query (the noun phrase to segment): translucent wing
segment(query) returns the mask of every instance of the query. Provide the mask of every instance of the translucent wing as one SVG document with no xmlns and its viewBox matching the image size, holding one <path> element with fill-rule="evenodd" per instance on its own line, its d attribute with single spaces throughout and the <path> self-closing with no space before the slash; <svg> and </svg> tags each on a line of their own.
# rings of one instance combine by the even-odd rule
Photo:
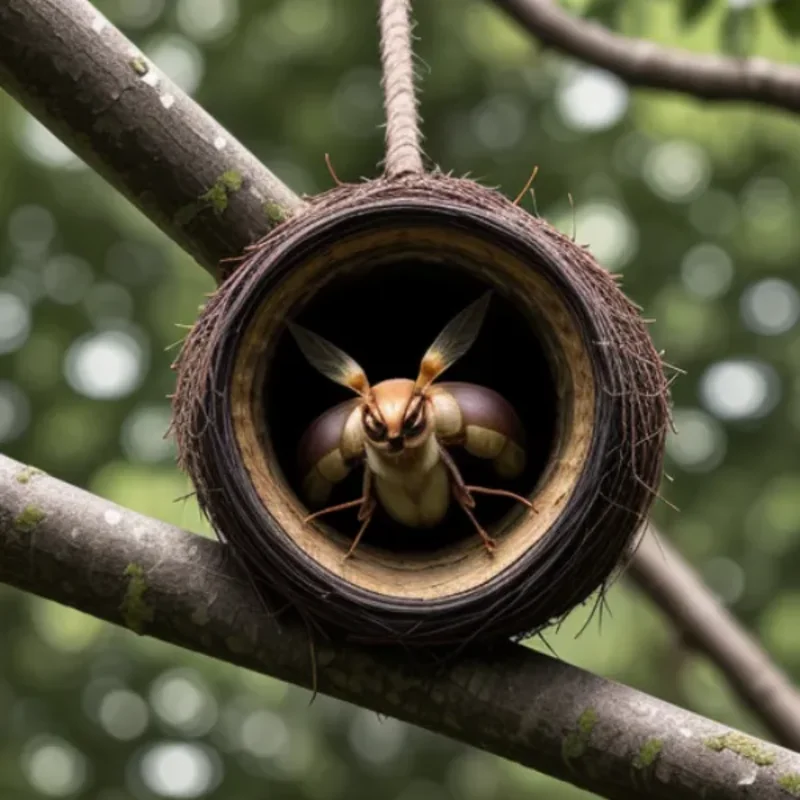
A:
<svg viewBox="0 0 800 800">
<path fill-rule="evenodd" d="M 343 351 L 324 338 L 295 323 L 289 322 L 288 327 L 303 354 L 312 366 L 329 379 L 352 390 L 361 396 L 366 395 L 369 390 L 369 384 L 365 373 L 358 363 Z"/>
<path fill-rule="evenodd" d="M 464 309 L 451 320 L 440 333 L 422 358 L 420 369 L 416 382 L 416 387 L 421 390 L 427 386 L 467 352 L 477 337 L 484 319 L 492 292 L 487 292 Z"/>
</svg>

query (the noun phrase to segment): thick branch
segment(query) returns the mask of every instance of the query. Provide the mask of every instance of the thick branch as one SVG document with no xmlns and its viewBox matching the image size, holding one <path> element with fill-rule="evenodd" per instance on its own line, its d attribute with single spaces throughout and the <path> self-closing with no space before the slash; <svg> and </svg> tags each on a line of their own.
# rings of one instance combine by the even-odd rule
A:
<svg viewBox="0 0 800 800">
<path fill-rule="evenodd" d="M 407 653 L 378 649 L 370 650 L 319 642 L 315 649 L 318 689 L 323 693 L 437 732 L 614 799 L 753 798 L 783 800 L 790 776 L 800 773 L 800 755 L 740 734 L 709 720 L 518 645 L 508 645 L 488 654 L 470 656 L 445 669 L 413 662 Z M 0 456 L 0 581 L 150 636 L 309 688 L 314 671 L 306 628 L 288 615 L 277 620 L 263 611 L 246 581 L 236 574 L 219 544 L 144 517 Z"/>
<path fill-rule="evenodd" d="M 86 0 L 3 0 L 0 4 L 0 85 L 213 274 L 220 259 L 240 255 L 244 247 L 267 232 L 271 225 L 290 214 L 302 202 L 229 133 L 161 73 Z"/>
<path fill-rule="evenodd" d="M 725 674 L 735 690 L 786 746 L 800 752 L 800 697 L 785 674 L 778 670 L 764 650 L 745 631 L 721 604 L 717 602 L 695 573 L 666 540 L 651 528 L 643 538 L 631 567 L 632 575 L 643 590 L 687 637 L 691 645 L 707 654 Z"/>
<path fill-rule="evenodd" d="M 562 9 L 552 0 L 493 0 L 497 5 L 534 34 L 543 43 L 574 57 L 610 71 L 632 85 L 675 91 L 709 100 L 748 101 L 783 108 L 795 112 L 800 111 L 800 68 L 759 58 L 739 59 L 715 55 L 694 53 L 616 34 L 596 23 L 575 17 Z"/>
</svg>

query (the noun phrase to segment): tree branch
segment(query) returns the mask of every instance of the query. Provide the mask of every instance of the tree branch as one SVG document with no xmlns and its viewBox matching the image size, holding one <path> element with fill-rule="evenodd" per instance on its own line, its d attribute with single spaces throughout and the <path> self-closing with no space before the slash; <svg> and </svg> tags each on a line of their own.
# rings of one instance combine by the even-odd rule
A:
<svg viewBox="0 0 800 800">
<path fill-rule="evenodd" d="M 708 54 L 698 54 L 616 34 L 596 23 L 572 16 L 551 0 L 493 0 L 496 4 L 546 45 L 611 72 L 633 85 L 680 92 L 708 100 L 731 101 L 748 101 L 795 111 L 800 111 L 800 68 L 759 58 L 740 59 Z"/>
<path fill-rule="evenodd" d="M 707 798 L 786 799 L 784 788 L 800 770 L 800 754 L 751 738 L 702 717 L 518 645 L 507 645 L 489 654 L 472 655 L 445 669 L 411 661 L 412 656 L 390 649 L 364 649 L 319 641 L 313 662 L 306 628 L 287 614 L 278 619 L 266 613 L 245 580 L 238 575 L 218 543 L 147 518 L 0 456 L 0 581 L 147 635 L 304 687 L 311 687 L 314 668 L 321 692 L 444 735 L 616 800 Z"/>
<path fill-rule="evenodd" d="M 785 674 L 774 665 L 767 654 L 710 593 L 696 574 L 665 539 L 651 527 L 643 538 L 631 567 L 635 579 L 641 588 L 675 625 L 687 635 L 691 644 L 704 653 L 723 671 L 737 693 L 777 736 L 780 742 L 800 752 L 800 697 Z"/>
<path fill-rule="evenodd" d="M 0 85 L 214 275 L 219 259 L 240 255 L 243 249 L 298 207 L 302 201 L 210 116 L 159 71 L 86 0 L 3 0 L 0 4 Z"/>
</svg>

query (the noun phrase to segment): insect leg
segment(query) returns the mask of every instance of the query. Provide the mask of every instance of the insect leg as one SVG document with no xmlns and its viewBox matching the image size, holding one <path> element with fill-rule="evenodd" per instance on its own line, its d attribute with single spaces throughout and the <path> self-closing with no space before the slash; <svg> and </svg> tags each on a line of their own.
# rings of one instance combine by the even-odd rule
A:
<svg viewBox="0 0 800 800">
<path fill-rule="evenodd" d="M 441 459 L 453 479 L 453 486 L 454 492 L 459 499 L 459 502 L 464 502 L 472 509 L 475 505 L 474 497 L 472 498 L 460 472 L 454 460 L 444 447 L 440 446 L 439 451 Z"/>
<path fill-rule="evenodd" d="M 477 520 L 474 514 L 459 492 L 456 491 L 454 486 L 454 492 L 458 502 L 473 524 L 477 532 L 481 537 L 488 552 L 491 553 L 496 549 L 496 542 L 483 528 Z"/>
<path fill-rule="evenodd" d="M 466 486 L 458 468 L 451 456 L 444 448 L 440 446 L 440 454 L 443 462 L 450 473 L 453 480 L 453 492 L 456 499 L 475 527 L 477 532 L 481 537 L 488 552 L 492 553 L 496 547 L 496 542 L 484 529 L 479 523 L 471 509 L 475 507 L 475 501 L 470 492 L 470 487 Z"/>
<path fill-rule="evenodd" d="M 306 523 L 311 521 L 320 516 L 354 507 L 363 505 L 365 498 L 359 496 L 359 498 L 332 506 L 319 510 L 307 516 L 304 520 Z"/>
<path fill-rule="evenodd" d="M 509 497 L 509 498 L 514 499 L 523 504 L 536 513 L 538 512 L 534 505 L 527 499 L 517 494 L 506 490 L 469 485 L 464 487 L 470 492 L 479 493 Z"/>
<path fill-rule="evenodd" d="M 369 524 L 374 514 L 377 505 L 377 501 L 372 493 L 372 471 L 366 466 L 364 470 L 363 492 L 362 503 L 358 513 L 357 518 L 362 523 L 350 547 L 342 560 L 346 560 L 352 556 L 358 544 Z"/>
<path fill-rule="evenodd" d="M 365 464 L 364 469 L 364 475 L 362 487 L 362 494 L 359 498 L 321 509 L 307 516 L 303 521 L 307 523 L 320 516 L 339 511 L 359 506 L 360 510 L 357 519 L 362 521 L 364 512 L 364 507 L 367 506 L 371 498 L 372 475 L 369 469 Z"/>
<path fill-rule="evenodd" d="M 353 554 L 358 544 L 369 524 L 373 516 L 377 504 L 374 498 L 370 497 L 367 502 L 362 507 L 359 513 L 359 518 L 363 521 L 351 545 L 344 557 L 343 560 L 349 559 Z"/>
</svg>

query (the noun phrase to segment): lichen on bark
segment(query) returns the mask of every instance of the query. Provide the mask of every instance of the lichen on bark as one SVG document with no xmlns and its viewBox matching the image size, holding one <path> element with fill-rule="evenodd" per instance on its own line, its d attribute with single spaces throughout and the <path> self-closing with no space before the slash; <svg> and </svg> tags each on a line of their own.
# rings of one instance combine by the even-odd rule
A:
<svg viewBox="0 0 800 800">
<path fill-rule="evenodd" d="M 24 533 L 30 533 L 39 525 L 46 516 L 45 512 L 35 505 L 29 504 L 24 508 L 22 512 L 15 517 L 13 521 L 14 528 L 19 532 Z M 25 481 L 19 481 L 24 483 Z"/>
<path fill-rule="evenodd" d="M 126 568 L 124 573 L 129 579 L 126 591 L 120 609 L 126 626 L 135 632 L 142 634 L 145 622 L 152 622 L 154 618 L 154 607 L 144 599 L 148 588 L 143 569 L 139 564 L 131 563 Z"/>
</svg>

